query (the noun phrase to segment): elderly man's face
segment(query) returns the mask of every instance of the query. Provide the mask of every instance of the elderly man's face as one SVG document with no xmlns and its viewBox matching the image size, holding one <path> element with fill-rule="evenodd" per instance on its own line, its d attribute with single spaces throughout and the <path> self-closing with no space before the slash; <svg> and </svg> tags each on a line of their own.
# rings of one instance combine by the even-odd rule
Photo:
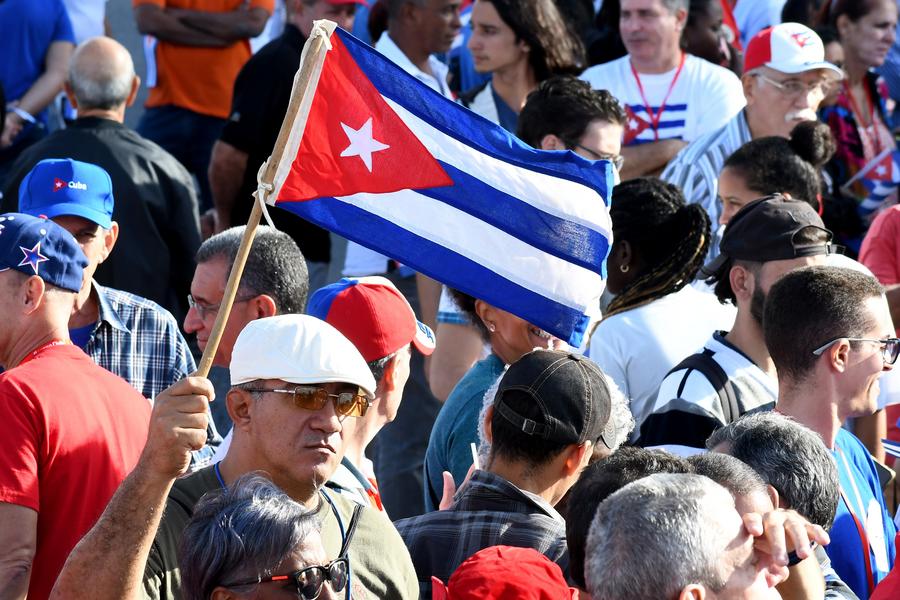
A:
<svg viewBox="0 0 900 600">
<path fill-rule="evenodd" d="M 230 265 L 222 258 L 214 258 L 206 262 L 197 265 L 191 285 L 191 294 L 194 305 L 189 309 L 184 321 L 184 329 L 188 334 L 195 333 L 200 350 L 205 351 L 224 293 L 230 269 Z M 232 350 L 237 337 L 247 324 L 258 317 L 249 302 L 253 299 L 239 290 L 231 311 L 213 362 L 217 366 L 229 367 Z"/>
<path fill-rule="evenodd" d="M 256 381 L 253 388 L 266 391 L 252 396 L 247 408 L 249 419 L 235 419 L 236 427 L 243 429 L 251 441 L 258 464 L 256 468 L 271 473 L 274 482 L 294 497 L 296 490 L 316 490 L 333 474 L 343 455 L 342 420 L 349 418 L 337 414 L 333 397 L 320 409 L 312 410 L 297 406 L 291 394 L 275 392 L 270 390 L 291 390 L 299 385 L 274 379 Z M 345 383 L 319 383 L 302 386 L 323 388 L 330 394 L 359 391 L 357 386 Z"/>
<path fill-rule="evenodd" d="M 800 122 L 817 119 L 816 111 L 830 89 L 834 84 L 834 77 L 824 70 L 819 69 L 795 74 L 784 73 L 767 67 L 762 67 L 750 74 L 745 74 L 743 81 L 748 113 L 752 113 L 751 122 L 756 125 L 757 131 L 753 131 L 754 138 L 766 136 L 779 136 L 788 138 L 793 128 Z"/>
<path fill-rule="evenodd" d="M 682 10 L 675 12 L 670 11 L 661 0 L 622 0 L 619 25 L 622 41 L 632 60 L 639 64 L 657 59 L 661 53 L 670 53 L 677 45 L 686 20 L 686 12 Z"/>
<path fill-rule="evenodd" d="M 721 524 L 732 538 L 721 555 L 720 566 L 725 585 L 721 590 L 709 593 L 708 598 L 718 600 L 755 600 L 780 598 L 774 590 L 775 582 L 770 580 L 767 560 L 761 560 L 754 546 L 754 537 L 747 531 L 737 510 L 731 510 L 721 516 Z"/>
</svg>

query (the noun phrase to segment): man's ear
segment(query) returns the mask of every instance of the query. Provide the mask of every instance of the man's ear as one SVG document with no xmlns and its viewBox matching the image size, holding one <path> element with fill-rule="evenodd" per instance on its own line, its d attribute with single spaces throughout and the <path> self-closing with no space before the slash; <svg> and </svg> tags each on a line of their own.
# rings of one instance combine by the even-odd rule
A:
<svg viewBox="0 0 900 600">
<path fill-rule="evenodd" d="M 849 340 L 841 339 L 825 350 L 824 354 L 829 363 L 829 367 L 833 370 L 842 373 L 846 371 L 849 365 L 849 353 L 851 348 Z"/>
<path fill-rule="evenodd" d="M 396 354 L 395 354 L 388 363 L 384 365 L 382 380 L 378 382 L 379 386 L 383 386 L 384 391 L 387 392 L 394 391 L 397 387 L 396 367 L 398 358 Z"/>
<path fill-rule="evenodd" d="M 274 299 L 270 296 L 266 294 L 261 294 L 250 300 L 252 310 L 253 310 L 256 319 L 274 316 L 278 314 L 278 310 Z"/>
<path fill-rule="evenodd" d="M 228 414 L 232 421 L 234 428 L 242 428 L 246 429 L 251 423 L 251 418 L 253 398 L 253 393 L 232 389 L 227 394 L 225 400 Z"/>
<path fill-rule="evenodd" d="M 564 476 L 570 476 L 579 473 L 587 463 L 591 455 L 592 447 L 591 442 L 586 442 L 576 445 L 570 445 L 565 452 L 566 457 L 563 466 Z"/>
<path fill-rule="evenodd" d="M 129 107 L 133 106 L 137 96 L 140 86 L 141 80 L 139 76 L 135 75 L 132 80 L 131 87 L 128 95 L 126 99 L 125 106 Z"/>
<path fill-rule="evenodd" d="M 494 410 L 494 406 L 489 406 L 485 412 L 484 423 L 483 422 L 484 430 L 485 440 L 488 444 L 492 444 L 492 419 Z"/>
<path fill-rule="evenodd" d="M 683 8 L 678 8 L 675 13 L 676 25 L 676 29 L 681 33 L 685 28 L 688 15 L 688 11 Z"/>
<path fill-rule="evenodd" d="M 103 230 L 104 240 L 104 249 L 99 262 L 102 263 L 106 260 L 113 249 L 116 243 L 119 233 L 119 226 L 117 222 L 112 221 L 110 228 L 106 230 Z"/>
<path fill-rule="evenodd" d="M 566 150 L 567 148 L 566 144 L 557 136 L 553 134 L 547 134 L 540 140 L 540 144 L 539 146 L 541 150 Z"/>
<path fill-rule="evenodd" d="M 741 78 L 741 82 L 747 106 L 753 105 L 757 84 L 755 75 L 744 73 Z"/>
<path fill-rule="evenodd" d="M 747 301 L 752 297 L 756 282 L 752 272 L 740 265 L 733 265 L 729 271 L 729 279 L 732 290 L 736 298 Z"/>
<path fill-rule="evenodd" d="M 71 85 L 68 81 L 65 81 L 63 85 L 63 90 L 69 102 L 73 109 L 78 110 L 78 105 L 77 100 L 73 89 Z"/>
<path fill-rule="evenodd" d="M 26 281 L 24 287 L 24 296 L 25 314 L 33 314 L 41 305 L 46 292 L 46 285 L 44 281 L 36 275 L 31 275 Z"/>
<path fill-rule="evenodd" d="M 699 584 L 689 584 L 682 589 L 678 596 L 678 600 L 705 600 L 706 596 L 705 588 Z"/>
<path fill-rule="evenodd" d="M 767 489 L 767 493 L 771 500 L 774 507 L 779 508 L 788 508 L 788 507 L 780 505 L 782 499 L 781 498 L 777 490 L 771 485 L 767 483 L 766 487 Z"/>
</svg>

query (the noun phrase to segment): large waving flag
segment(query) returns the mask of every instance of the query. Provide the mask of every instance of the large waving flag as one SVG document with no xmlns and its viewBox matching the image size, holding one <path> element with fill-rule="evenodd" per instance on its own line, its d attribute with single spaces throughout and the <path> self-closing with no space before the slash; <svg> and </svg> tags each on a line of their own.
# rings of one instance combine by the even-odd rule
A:
<svg viewBox="0 0 900 600">
<path fill-rule="evenodd" d="M 886 149 L 856 173 L 843 187 L 845 193 L 853 195 L 854 186 L 861 186 L 866 195 L 857 209 L 862 217 L 867 217 L 882 207 L 885 203 L 896 191 L 900 182 L 900 153 L 895 149 Z"/>
<path fill-rule="evenodd" d="M 268 201 L 325 228 L 397 260 L 437 280 L 515 314 L 576 346 L 580 343 L 603 288 L 605 261 L 612 239 L 607 205 L 614 177 L 608 161 L 590 162 L 570 152 L 541 152 L 528 147 L 507 132 L 435 92 L 341 29 L 333 32 L 304 126 L 294 127 L 274 179 L 276 195 Z"/>
</svg>

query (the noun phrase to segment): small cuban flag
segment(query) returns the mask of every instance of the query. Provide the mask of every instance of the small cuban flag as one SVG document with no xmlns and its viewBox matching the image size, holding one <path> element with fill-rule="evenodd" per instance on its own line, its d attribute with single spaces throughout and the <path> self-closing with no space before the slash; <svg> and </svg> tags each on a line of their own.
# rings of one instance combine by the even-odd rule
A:
<svg viewBox="0 0 900 600">
<path fill-rule="evenodd" d="M 860 186 L 865 190 L 866 195 L 858 207 L 861 216 L 868 217 L 881 208 L 889 197 L 895 193 L 900 183 L 900 153 L 895 149 L 886 149 L 867 164 L 846 183 L 842 189 L 850 195 L 855 195 L 850 188 L 855 185 Z"/>
<path fill-rule="evenodd" d="M 267 201 L 466 293 L 512 313 L 578 347 L 604 288 L 605 264 L 612 236 L 608 210 L 614 169 L 608 161 L 588 161 L 571 152 L 536 151 L 502 129 L 434 91 L 343 30 L 335 29 L 328 37 L 329 46 L 310 102 L 305 125 L 295 126 L 274 176 L 274 193 Z"/>
</svg>

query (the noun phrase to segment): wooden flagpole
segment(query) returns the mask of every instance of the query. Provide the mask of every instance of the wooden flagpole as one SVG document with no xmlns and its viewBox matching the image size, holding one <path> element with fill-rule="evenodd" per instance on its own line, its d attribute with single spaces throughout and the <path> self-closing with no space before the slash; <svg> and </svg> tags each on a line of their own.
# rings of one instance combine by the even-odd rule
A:
<svg viewBox="0 0 900 600">
<path fill-rule="evenodd" d="M 300 67 L 295 76 L 289 105 L 272 153 L 261 171 L 257 196 L 267 189 L 277 197 L 278 190 L 272 188 L 276 173 L 293 131 L 304 132 L 311 96 L 315 91 L 325 54 L 330 47 L 330 37 L 336 27 L 336 23 L 326 20 L 314 21 L 311 35 L 304 48 Z M 194 376 L 207 377 L 210 370 L 236 296 L 240 281 L 262 214 L 262 198 L 257 198 L 251 212 L 246 229 L 230 272 L 223 298 L 206 347 Z M 305 104 L 306 110 L 298 116 L 298 112 Z M 314 86 L 309 89 L 314 77 Z"/>
</svg>

